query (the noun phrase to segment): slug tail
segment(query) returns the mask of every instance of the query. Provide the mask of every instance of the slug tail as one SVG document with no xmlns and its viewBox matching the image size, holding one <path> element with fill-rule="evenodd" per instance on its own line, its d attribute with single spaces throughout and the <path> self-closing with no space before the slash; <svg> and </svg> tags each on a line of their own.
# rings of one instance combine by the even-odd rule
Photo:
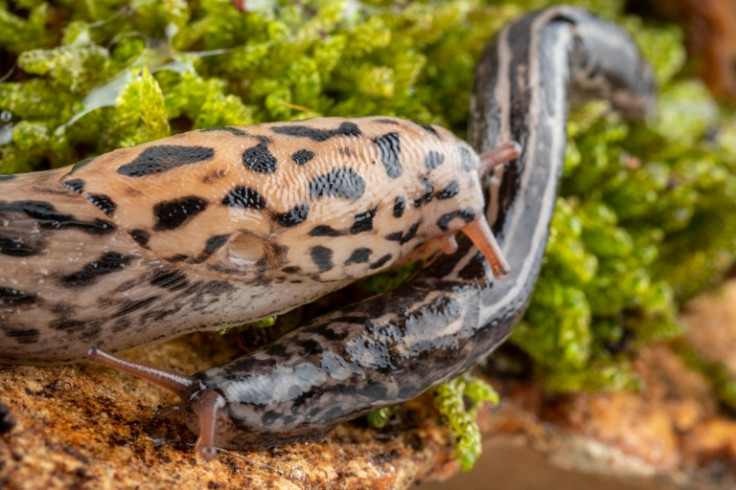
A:
<svg viewBox="0 0 736 490">
<path fill-rule="evenodd" d="M 184 400 L 190 395 L 195 388 L 199 386 L 199 381 L 192 377 L 183 375 L 138 364 L 113 356 L 95 347 L 91 347 L 86 355 L 90 361 L 100 363 L 144 380 L 173 392 Z"/>
</svg>

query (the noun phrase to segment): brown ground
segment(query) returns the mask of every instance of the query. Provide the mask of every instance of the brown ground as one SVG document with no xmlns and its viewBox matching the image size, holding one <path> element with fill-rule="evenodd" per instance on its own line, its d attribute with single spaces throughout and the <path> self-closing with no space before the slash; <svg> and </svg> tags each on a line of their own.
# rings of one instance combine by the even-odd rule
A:
<svg viewBox="0 0 736 490">
<path fill-rule="evenodd" d="M 216 462 L 204 463 L 191 451 L 194 438 L 176 419 L 155 419 L 156 409 L 175 400 L 158 389 L 105 368 L 86 364 L 56 368 L 4 367 L 0 373 L 0 399 L 8 405 L 19 423 L 0 440 L 0 486 L 15 488 L 117 488 L 122 487 L 241 488 L 245 487 L 298 488 L 346 487 L 353 488 L 406 488 L 413 482 L 434 477 L 448 477 L 458 470 L 446 435 L 425 397 L 399 413 L 396 421 L 380 432 L 367 428 L 363 423 L 343 424 L 324 441 L 265 451 L 221 454 Z M 665 346 L 652 346 L 644 351 L 635 366 L 648 387 L 641 393 L 587 394 L 565 397 L 546 397 L 532 382 L 491 380 L 503 396 L 500 407 L 482 411 L 479 423 L 487 437 L 489 454 L 475 469 L 481 486 L 462 483 L 461 488 L 476 488 L 533 489 L 561 485 L 573 489 L 576 474 L 593 473 L 597 476 L 577 477 L 579 488 L 670 488 L 677 485 L 726 488 L 736 482 L 736 421 L 720 411 L 708 385 Z M 714 360 L 724 359 L 736 374 L 736 358 L 728 355 L 736 342 L 736 280 L 710 296 L 692 302 L 683 317 L 689 326 L 691 342 Z M 189 373 L 225 359 L 234 352 L 226 337 L 199 336 L 128 354 L 127 358 Z M 195 353 L 192 344 L 209 343 Z"/>
</svg>

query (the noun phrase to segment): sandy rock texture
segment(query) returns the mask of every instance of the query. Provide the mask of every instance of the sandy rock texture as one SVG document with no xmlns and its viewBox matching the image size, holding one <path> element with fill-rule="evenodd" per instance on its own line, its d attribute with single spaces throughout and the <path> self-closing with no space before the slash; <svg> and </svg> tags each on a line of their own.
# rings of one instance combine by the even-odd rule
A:
<svg viewBox="0 0 736 490">
<path fill-rule="evenodd" d="M 206 464 L 193 453 L 194 436 L 175 417 L 156 418 L 156 410 L 176 402 L 174 397 L 153 386 L 100 366 L 82 364 L 50 368 L 19 366 L 0 369 L 0 398 L 10 409 L 17 424 L 0 438 L 0 486 L 8 488 L 129 488 L 133 487 L 228 488 L 406 488 L 419 480 L 449 477 L 459 469 L 452 457 L 452 446 L 427 395 L 403 408 L 384 430 L 373 430 L 361 420 L 338 427 L 326 440 L 263 451 L 221 453 L 218 459 Z M 630 392 L 549 396 L 529 379 L 489 378 L 503 398 L 499 407 L 482 410 L 479 422 L 492 450 L 524 447 L 554 465 L 578 472 L 612 475 L 621 482 L 647 482 L 651 485 L 620 488 L 671 488 L 696 485 L 705 488 L 726 488 L 736 483 L 736 421 L 720 408 L 708 384 L 664 344 L 645 348 L 635 365 L 647 388 L 641 393 Z M 736 344 L 736 280 L 690 304 L 682 317 L 689 327 L 691 343 L 714 360 L 723 360 L 736 374 L 736 364 L 730 354 Z M 231 337 L 197 335 L 156 347 L 127 353 L 126 358 L 188 374 L 231 358 L 238 350 Z M 505 474 L 528 473 L 535 460 L 523 457 L 502 468 Z"/>
</svg>

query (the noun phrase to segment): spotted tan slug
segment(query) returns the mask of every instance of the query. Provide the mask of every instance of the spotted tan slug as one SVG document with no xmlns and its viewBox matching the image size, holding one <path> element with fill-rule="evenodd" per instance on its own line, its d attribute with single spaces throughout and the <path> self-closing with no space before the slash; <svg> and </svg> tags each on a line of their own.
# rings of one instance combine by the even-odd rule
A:
<svg viewBox="0 0 736 490">
<path fill-rule="evenodd" d="M 503 265 L 477 212 L 477 197 L 466 204 L 453 189 L 474 189 L 467 179 L 484 173 L 480 159 L 445 131 L 379 117 L 358 121 L 326 119 L 296 124 L 277 124 L 194 133 L 104 155 L 64 175 L 55 172 L 16 177 L 4 193 L 3 261 L 47 264 L 43 275 L 38 265 L 31 282 L 23 283 L 17 274 L 3 274 L 2 356 L 6 361 L 35 362 L 74 359 L 91 345 L 105 345 L 112 335 L 118 348 L 169 337 L 169 331 L 150 332 L 151 325 L 179 325 L 178 333 L 220 325 L 261 317 L 260 311 L 286 309 L 409 254 L 421 240 L 437 238 L 449 254 L 439 257 L 396 290 L 337 310 L 246 356 L 189 377 L 132 364 L 91 348 L 89 357 L 173 390 L 181 396 L 180 412 L 190 429 L 200 435 L 196 446 L 205 459 L 214 457 L 216 447 L 250 449 L 320 438 L 338 423 L 377 408 L 400 403 L 467 370 L 503 341 L 525 309 L 539 270 L 562 166 L 568 96 L 607 98 L 615 108 L 632 117 L 643 115 L 655 103 L 652 73 L 627 35 L 617 28 L 575 8 L 556 7 L 522 17 L 502 30 L 478 63 L 470 124 L 470 144 L 489 157 L 487 166 L 515 155 L 514 147 L 491 153 L 502 142 L 519 141 L 522 154 L 490 178 L 485 211 L 510 267 Z M 266 178 L 278 176 L 289 165 L 306 176 L 301 184 L 265 179 L 259 188 L 238 176 L 250 172 Z M 450 232 L 464 225 L 492 265 L 466 240 L 455 246 Z M 328 144 L 331 152 L 323 168 L 308 170 Z M 455 167 L 439 188 L 436 172 Z M 236 223 L 257 215 L 252 231 Z M 145 187 L 145 179 L 164 177 L 160 186 Z M 79 316 L 82 311 L 105 315 L 102 321 Z M 68 263 L 44 262 L 44 257 L 69 257 Z M 38 348 L 46 335 L 54 336 L 56 344 Z M 299 298 L 288 299 L 295 280 Z M 295 196 L 283 194 L 286 187 L 300 189 Z M 186 231 L 197 226 L 203 231 L 195 237 Z M 469 160 L 478 171 L 462 171 Z M 59 294 L 72 303 L 51 302 Z M 355 146 L 354 138 L 364 138 L 365 146 Z M 360 253 L 354 244 L 371 243 Z M 442 194 L 456 194 L 445 205 Z M 504 280 L 493 277 L 509 270 Z"/>
<path fill-rule="evenodd" d="M 353 280 L 390 267 L 423 242 L 434 238 L 451 251 L 454 232 L 462 228 L 484 251 L 498 276 L 507 269 L 485 219 L 479 175 L 487 173 L 473 149 L 444 129 L 383 117 L 358 119 L 322 118 L 309 121 L 196 131 L 105 154 L 70 168 L 18 176 L 0 183 L 0 254 L 3 272 L 0 281 L 0 299 L 6 308 L 0 317 L 0 359 L 9 362 L 52 362 L 80 358 L 92 344 L 117 350 L 166 339 L 192 331 L 230 326 L 286 311 L 343 286 Z M 519 153 L 513 144 L 485 154 L 486 168 Z"/>
</svg>

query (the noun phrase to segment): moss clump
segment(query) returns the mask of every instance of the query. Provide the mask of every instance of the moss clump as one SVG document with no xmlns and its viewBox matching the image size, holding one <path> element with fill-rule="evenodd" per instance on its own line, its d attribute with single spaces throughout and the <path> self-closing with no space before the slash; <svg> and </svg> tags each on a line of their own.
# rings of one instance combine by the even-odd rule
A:
<svg viewBox="0 0 736 490">
<path fill-rule="evenodd" d="M 443 125 L 462 135 L 466 126 L 469 94 L 474 65 L 487 39 L 504 23 L 523 12 L 556 3 L 548 0 L 478 0 L 405 2 L 329 0 L 246 2 L 247 11 L 238 10 L 230 0 L 90 0 L 84 1 L 0 0 L 0 74 L 8 73 L 0 83 L 0 173 L 12 173 L 66 165 L 96 154 L 192 129 L 329 115 L 353 116 L 388 114 Z M 623 0 L 580 0 L 571 2 L 620 23 L 634 32 L 656 69 L 662 87 L 659 113 L 646 125 L 631 125 L 608 113 L 606 104 L 596 101 L 572 113 L 564 181 L 552 227 L 547 257 L 528 314 L 511 339 L 534 359 L 537 374 L 553 391 L 638 387 L 629 363 L 634 345 L 679 334 L 674 312 L 679 302 L 700 290 L 734 261 L 736 239 L 736 118 L 719 110 L 699 83 L 679 78 L 685 57 L 677 27 L 648 28 L 639 19 L 623 15 Z M 469 385 L 480 389 L 480 383 L 463 378 L 437 389 L 437 402 L 458 440 L 458 453 L 467 468 L 478 452 L 478 434 L 461 400 Z M 409 269 L 363 283 L 367 290 L 382 291 L 407 277 Z"/>
</svg>

